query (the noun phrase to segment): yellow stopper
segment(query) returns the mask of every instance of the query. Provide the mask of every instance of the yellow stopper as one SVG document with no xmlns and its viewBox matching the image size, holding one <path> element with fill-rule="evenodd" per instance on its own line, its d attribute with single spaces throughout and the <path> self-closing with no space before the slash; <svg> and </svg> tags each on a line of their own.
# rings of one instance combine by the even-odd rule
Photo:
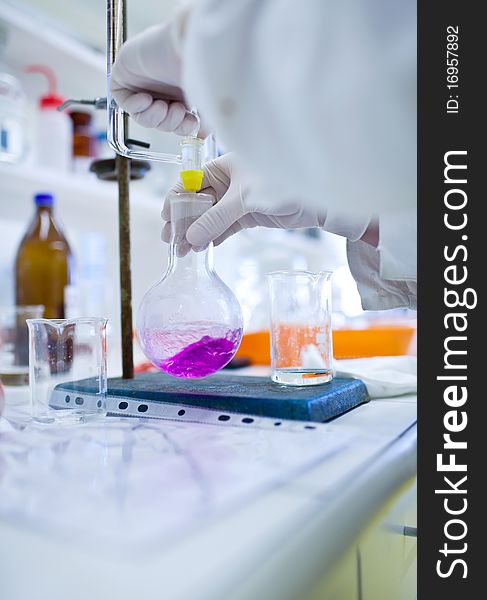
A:
<svg viewBox="0 0 487 600">
<path fill-rule="evenodd" d="M 201 187 L 204 174 L 203 170 L 184 170 L 180 172 L 181 179 L 185 190 L 189 192 L 195 192 L 199 191 Z"/>
</svg>

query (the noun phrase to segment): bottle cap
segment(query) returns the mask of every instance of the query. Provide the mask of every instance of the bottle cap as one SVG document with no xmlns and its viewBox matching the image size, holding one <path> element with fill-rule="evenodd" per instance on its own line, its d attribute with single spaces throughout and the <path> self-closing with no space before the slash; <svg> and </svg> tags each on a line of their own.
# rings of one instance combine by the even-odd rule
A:
<svg viewBox="0 0 487 600">
<path fill-rule="evenodd" d="M 39 100 L 39 105 L 41 109 L 52 109 L 54 110 L 64 102 L 64 97 L 54 94 L 48 94 L 43 96 Z"/>
<path fill-rule="evenodd" d="M 54 197 L 52 194 L 48 193 L 39 193 L 34 196 L 35 205 L 40 206 L 52 206 L 54 202 Z"/>
</svg>

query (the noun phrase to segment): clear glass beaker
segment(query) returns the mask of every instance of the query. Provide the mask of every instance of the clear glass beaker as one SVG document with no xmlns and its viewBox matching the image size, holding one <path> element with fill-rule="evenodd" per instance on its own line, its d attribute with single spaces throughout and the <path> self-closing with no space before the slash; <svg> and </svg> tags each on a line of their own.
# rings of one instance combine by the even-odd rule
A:
<svg viewBox="0 0 487 600">
<path fill-rule="evenodd" d="M 13 386 L 28 385 L 29 381 L 29 337 L 26 320 L 43 317 L 44 305 L 20 306 L 6 306 L 0 307 L 0 376 L 4 384 Z"/>
<path fill-rule="evenodd" d="M 103 318 L 77 318 L 75 319 L 31 319 L 27 321 L 29 329 L 29 367 L 32 415 L 35 420 L 46 423 L 58 421 L 81 422 L 103 417 L 106 413 L 107 374 L 106 367 L 106 328 L 107 320 Z"/>
<path fill-rule="evenodd" d="M 189 226 L 211 207 L 214 201 L 213 197 L 206 194 L 183 193 L 170 196 L 171 240 L 168 268 L 162 279 L 146 293 L 139 307 L 137 317 L 137 336 L 144 354 L 157 368 L 174 377 L 187 378 L 205 377 L 214 373 L 230 362 L 239 347 L 242 335 L 242 313 L 237 299 L 233 293 L 218 276 L 213 267 L 213 245 L 195 250 L 186 239 L 186 232 Z"/>
<path fill-rule="evenodd" d="M 315 385 L 330 381 L 333 376 L 333 362 L 331 324 L 331 272 L 325 271 L 314 273 L 306 271 L 277 271 L 268 274 L 270 301 L 271 376 L 273 381 L 283 384 L 300 386 Z"/>
</svg>

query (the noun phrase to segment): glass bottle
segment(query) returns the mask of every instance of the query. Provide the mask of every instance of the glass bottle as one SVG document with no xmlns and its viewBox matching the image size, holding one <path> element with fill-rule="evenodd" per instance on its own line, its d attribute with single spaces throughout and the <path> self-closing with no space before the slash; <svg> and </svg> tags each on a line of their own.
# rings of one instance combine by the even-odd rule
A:
<svg viewBox="0 0 487 600">
<path fill-rule="evenodd" d="M 137 336 L 143 351 L 149 360 L 162 371 L 175 377 L 188 378 L 205 377 L 224 367 L 236 353 L 242 337 L 242 313 L 237 299 L 233 293 L 218 276 L 213 267 L 213 245 L 195 250 L 188 243 L 185 236 L 188 227 L 213 205 L 213 197 L 207 194 L 193 193 L 173 194 L 169 199 L 171 218 L 171 240 L 168 268 L 163 278 L 146 293 L 139 307 L 137 318 Z"/>
<path fill-rule="evenodd" d="M 89 172 L 89 168 L 94 156 L 94 138 L 92 128 L 92 114 L 80 111 L 72 111 L 69 115 L 73 124 L 73 170 L 78 173 L 85 174 Z"/>
<path fill-rule="evenodd" d="M 15 273 L 16 305 L 41 305 L 45 306 L 44 315 L 45 319 L 59 319 L 65 317 L 65 287 L 70 283 L 72 268 L 72 254 L 68 243 L 53 213 L 54 197 L 50 194 L 42 193 L 35 196 L 36 213 L 23 238 L 18 250 L 15 265 Z"/>
</svg>

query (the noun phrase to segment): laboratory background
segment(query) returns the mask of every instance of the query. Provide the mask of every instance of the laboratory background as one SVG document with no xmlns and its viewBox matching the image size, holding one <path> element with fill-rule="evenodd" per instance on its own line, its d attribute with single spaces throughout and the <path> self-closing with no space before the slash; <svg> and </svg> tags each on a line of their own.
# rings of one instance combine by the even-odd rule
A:
<svg viewBox="0 0 487 600">
<path fill-rule="evenodd" d="M 80 455 L 73 472 L 61 461 L 50 492 L 34 494 L 25 515 L 9 512 L 20 490 L 40 489 L 45 462 L 58 460 L 55 441 L 33 436 L 25 445 L 16 441 L 6 421 L 0 425 L 0 438 L 7 435 L 6 456 L 0 455 L 0 478 L 23 453 L 29 484 L 8 474 L 0 491 L 0 517 L 8 522 L 0 527 L 0 564 L 12 546 L 10 577 L 0 583 L 1 600 L 33 600 L 34 583 L 21 582 L 20 554 L 27 556 L 25 569 L 46 593 L 35 598 L 250 598 L 299 598 L 401 600 L 414 599 L 415 553 L 414 492 L 411 487 L 413 441 L 403 435 L 415 425 L 415 399 L 411 365 L 398 367 L 397 382 L 380 380 L 391 358 L 407 361 L 416 356 L 416 314 L 407 308 L 366 312 L 348 265 L 345 238 L 317 228 L 288 230 L 257 227 L 239 232 L 214 249 L 214 269 L 237 298 L 241 311 L 241 347 L 220 374 L 268 377 L 271 362 L 269 272 L 329 272 L 330 335 L 335 360 L 345 375 L 368 381 L 368 362 L 356 372 L 349 360 L 381 357 L 378 370 L 371 372 L 369 394 L 373 399 L 331 422 L 317 424 L 327 441 L 313 442 L 316 431 L 296 434 L 298 425 L 288 425 L 282 442 L 246 430 L 230 439 L 204 430 L 181 430 L 178 443 L 159 435 L 149 421 L 137 431 L 125 423 L 106 432 L 73 429 L 68 455 Z M 0 0 L 0 380 L 5 387 L 6 413 L 18 402 L 29 379 L 28 357 L 20 362 L 8 339 L 21 305 L 31 305 L 27 317 L 55 319 L 106 318 L 107 375 L 116 378 L 122 374 L 122 349 L 118 189 L 114 151 L 107 142 L 107 112 L 102 100 L 107 94 L 106 3 L 101 0 Z M 179 165 L 140 159 L 131 161 L 130 210 L 133 363 L 136 376 L 157 371 L 136 336 L 137 313 L 146 293 L 166 273 L 170 247 L 161 240 L 163 199 L 179 179 Z M 60 268 L 49 297 L 32 299 L 32 291 L 43 283 L 24 275 L 28 260 L 41 265 L 50 257 L 28 252 L 45 225 L 55 232 L 53 242 L 68 268 Z M 127 0 L 127 38 L 169 18 L 176 4 L 170 0 Z M 181 137 L 142 127 L 129 120 L 131 147 L 176 155 L 181 152 Z M 198 459 L 186 458 L 183 468 L 207 483 L 193 497 L 182 483 L 158 513 L 157 492 L 172 487 L 174 472 L 182 470 L 178 458 L 195 442 Z M 103 504 L 103 497 L 133 506 L 124 529 Z M 178 444 L 170 466 L 161 470 L 150 452 L 167 452 L 166 444 Z M 228 150 L 211 135 L 201 149 L 204 160 Z M 121 442 L 124 459 L 110 470 L 111 484 L 101 490 L 100 481 Z M 230 455 L 237 460 L 216 484 L 210 471 Z M 73 512 L 54 500 L 49 493 L 70 488 Z M 139 472 L 128 480 L 116 478 L 124 461 L 133 460 Z M 100 557 L 91 554 L 88 530 L 101 531 Z M 29 540 L 31 520 L 35 531 L 53 531 L 46 550 L 38 538 Z M 344 492 L 343 510 L 325 511 L 335 490 Z M 276 486 L 251 509 L 251 498 L 265 489 L 270 478 Z M 367 521 L 377 527 L 365 541 L 356 542 Z M 275 298 L 284 297 L 291 284 L 275 281 Z M 248 513 L 234 517 L 230 506 L 243 504 Z M 395 527 L 400 546 L 383 535 Z M 73 499 L 86 491 L 89 503 L 83 506 Z M 386 456 L 381 450 L 400 440 L 395 451 Z M 244 462 L 246 444 L 253 448 L 251 462 Z M 331 465 L 321 460 L 335 454 L 341 458 Z M 205 522 L 188 529 L 187 517 Z M 308 366 L 315 367 L 313 351 L 309 346 Z M 300 470 L 304 463 L 318 468 L 318 472 Z M 90 460 L 97 477 L 92 478 L 85 462 Z M 210 517 L 197 507 L 208 502 Z M 224 487 L 233 478 L 240 482 L 229 490 Z M 104 464 L 95 452 L 104 447 Z M 343 559 L 329 577 L 338 555 Z M 271 434 L 283 421 L 274 419 Z M 87 505 L 99 507 L 91 517 Z M 65 565 L 64 557 L 82 566 Z M 365 488 L 362 510 L 357 505 Z M 36 443 L 45 450 L 34 454 Z M 56 108 L 70 100 L 63 112 Z M 51 576 L 59 581 L 50 589 Z M 163 520 L 154 526 L 154 514 Z M 255 566 L 269 562 L 261 572 Z M 306 7 L 296 2 L 296 12 Z"/>
<path fill-rule="evenodd" d="M 63 99 L 93 99 L 106 94 L 105 23 L 104 2 L 62 3 L 46 2 L 2 3 L 1 58 L 3 77 L 2 118 L 11 124 L 7 148 L 3 148 L 0 163 L 2 188 L 0 270 L 1 276 L 0 305 L 7 306 L 15 303 L 15 259 L 21 240 L 35 214 L 34 196 L 38 193 L 53 194 L 55 216 L 71 250 L 71 282 L 65 291 L 64 316 L 95 315 L 108 317 L 109 371 L 114 374 L 120 369 L 120 300 L 118 278 L 117 184 L 97 177 L 91 168 L 94 162 L 115 157 L 106 140 L 106 113 L 79 104 L 62 113 L 55 113 L 52 107 L 41 105 L 43 97 L 55 93 Z M 344 238 L 315 229 L 286 231 L 257 228 L 240 233 L 215 250 L 215 266 L 222 279 L 234 290 L 242 306 L 245 334 L 256 334 L 268 330 L 268 317 L 266 272 L 284 269 L 333 270 L 333 303 L 336 351 L 339 357 L 414 352 L 414 313 L 405 310 L 373 312 L 362 312 L 358 291 L 347 265 Z M 160 243 L 161 212 L 165 195 L 178 178 L 177 166 L 169 164 L 147 163 L 136 172 L 140 180 L 131 182 L 131 211 L 133 306 L 137 308 L 147 288 L 163 275 L 167 259 L 167 245 Z M 143 11 L 132 2 L 127 5 L 129 35 L 133 35 L 154 23 L 161 22 L 172 12 L 173 2 L 147 1 Z M 177 136 L 140 128 L 134 123 L 130 134 L 166 152 L 178 153 Z M 266 362 L 267 341 L 256 335 L 245 342 L 252 359 Z M 39 121 L 54 119 L 57 124 L 47 134 Z M 139 353 L 136 358 L 141 364 L 145 358 Z"/>
</svg>

